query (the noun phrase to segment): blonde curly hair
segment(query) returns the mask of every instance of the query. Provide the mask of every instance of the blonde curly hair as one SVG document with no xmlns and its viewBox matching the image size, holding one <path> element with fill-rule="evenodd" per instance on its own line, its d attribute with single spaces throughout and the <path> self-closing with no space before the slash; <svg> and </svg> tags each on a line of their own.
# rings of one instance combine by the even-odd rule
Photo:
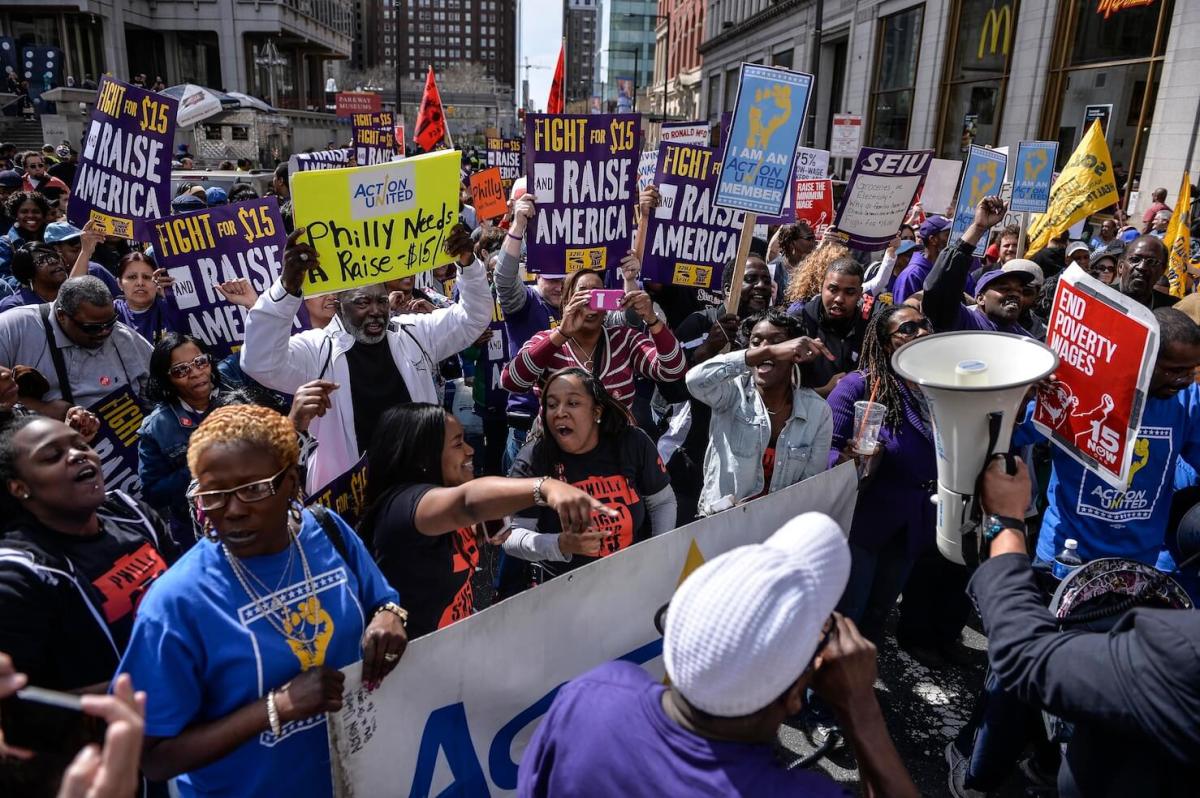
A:
<svg viewBox="0 0 1200 798">
<path fill-rule="evenodd" d="M 827 239 L 805 259 L 792 270 L 785 300 L 789 303 L 807 301 L 821 292 L 822 283 L 830 265 L 839 259 L 850 255 L 850 251 L 847 247 Z"/>
<path fill-rule="evenodd" d="M 187 453 L 187 462 L 192 474 L 196 472 L 199 459 L 205 450 L 211 446 L 219 444 L 248 443 L 266 449 L 272 453 L 280 469 L 296 466 L 299 459 L 299 445 L 295 428 L 289 419 L 274 410 L 256 405 L 231 405 L 216 409 L 201 423 L 190 438 Z"/>
</svg>

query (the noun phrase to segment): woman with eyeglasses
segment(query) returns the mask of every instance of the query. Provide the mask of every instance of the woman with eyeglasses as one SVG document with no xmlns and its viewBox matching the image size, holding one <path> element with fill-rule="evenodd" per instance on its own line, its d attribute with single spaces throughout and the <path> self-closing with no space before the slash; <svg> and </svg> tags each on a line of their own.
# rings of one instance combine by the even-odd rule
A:
<svg viewBox="0 0 1200 798">
<path fill-rule="evenodd" d="M 121 321 L 135 330 L 149 342 L 156 343 L 166 332 L 185 330 L 187 325 L 178 308 L 172 290 L 173 280 L 164 269 L 156 269 L 154 262 L 144 254 L 136 251 L 123 256 L 118 264 L 116 272 L 123 296 L 114 300 L 114 307 Z"/>
<path fill-rule="evenodd" d="M 191 514 L 185 494 L 191 479 L 186 457 L 189 439 L 208 413 L 219 389 L 220 382 L 212 360 L 201 341 L 193 336 L 168 331 L 156 344 L 150 358 L 147 398 L 157 406 L 143 421 L 139 434 L 139 474 L 143 487 L 143 498 L 169 521 L 173 538 L 182 549 L 189 549 L 195 541 Z"/>
<path fill-rule="evenodd" d="M 129 642 L 135 613 L 145 593 L 176 558 L 173 545 L 159 518 L 148 506 L 118 490 L 107 491 L 100 458 L 83 434 L 60 421 L 33 414 L 14 417 L 0 428 L 0 649 L 10 655 L 16 669 L 27 674 L 31 685 L 62 691 L 101 693 L 105 691 Z M 0 771 L 0 795 L 50 796 L 69 758 L 41 754 L 29 763 L 7 761 Z"/>
<path fill-rule="evenodd" d="M 152 698 L 147 704 L 143 772 L 154 781 L 175 778 L 180 796 L 291 796 L 332 794 L 326 713 L 340 711 L 345 682 L 341 669 L 362 660 L 362 683 L 372 688 L 392 671 L 408 643 L 404 628 L 406 614 L 356 534 L 334 512 L 302 508 L 296 433 L 290 421 L 273 410 L 251 404 L 217 408 L 200 424 L 188 444 L 188 464 L 198 484 L 189 497 L 204 517 L 204 537 L 156 585 L 140 606 L 126 653 L 116 672 L 126 673 Z"/>
<path fill-rule="evenodd" d="M 44 243 L 22 244 L 13 255 L 11 263 L 12 276 L 19 284 L 18 292 L 0 301 L 0 313 L 26 305 L 53 302 L 57 297 L 60 286 L 69 277 L 70 267 L 56 250 Z"/>
<path fill-rule="evenodd" d="M 852 558 L 851 575 L 838 609 L 857 624 L 866 636 L 878 643 L 882 638 L 884 621 L 902 589 L 916 558 L 934 539 L 935 509 L 929 499 L 937 475 L 929 410 L 920 390 L 896 374 L 890 360 L 896 349 L 933 331 L 930 323 L 919 310 L 906 305 L 886 307 L 872 318 L 866 336 L 858 370 L 846 374 L 827 399 L 834 418 L 830 464 L 847 456 L 855 441 L 855 402 L 872 400 L 887 407 L 875 454 L 861 458 L 861 478 L 855 514 L 848 536 Z"/>
</svg>

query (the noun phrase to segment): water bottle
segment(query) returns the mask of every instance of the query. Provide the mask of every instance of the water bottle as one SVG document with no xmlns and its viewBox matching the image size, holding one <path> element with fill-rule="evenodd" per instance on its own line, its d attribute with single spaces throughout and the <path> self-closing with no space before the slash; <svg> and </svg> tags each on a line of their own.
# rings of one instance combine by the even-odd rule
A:
<svg viewBox="0 0 1200 798">
<path fill-rule="evenodd" d="M 1078 542 L 1074 539 L 1067 539 L 1064 543 L 1064 548 L 1055 557 L 1052 568 L 1054 576 L 1061 581 L 1077 568 L 1084 564 L 1077 551 Z"/>
</svg>

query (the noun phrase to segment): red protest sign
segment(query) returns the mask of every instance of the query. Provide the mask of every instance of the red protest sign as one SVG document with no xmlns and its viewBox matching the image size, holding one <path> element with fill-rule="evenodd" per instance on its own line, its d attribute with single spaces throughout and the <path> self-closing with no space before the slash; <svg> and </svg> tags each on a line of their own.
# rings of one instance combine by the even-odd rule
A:
<svg viewBox="0 0 1200 798">
<path fill-rule="evenodd" d="M 507 212 L 507 204 L 503 188 L 500 167 L 494 167 L 472 174 L 470 178 L 470 187 L 474 206 L 479 219 L 490 219 L 502 216 Z"/>
<path fill-rule="evenodd" d="M 1112 290 L 1073 265 L 1059 279 L 1048 324 L 1046 343 L 1059 354 L 1060 362 L 1052 387 L 1039 391 L 1033 419 L 1038 429 L 1077 461 L 1115 488 L 1126 489 L 1130 478 L 1130 466 L 1158 346 L 1158 324 L 1150 310 Z"/>
<path fill-rule="evenodd" d="M 815 234 L 817 240 L 821 240 L 826 230 L 832 225 L 834 212 L 832 182 L 829 178 L 819 180 L 796 180 L 795 185 L 795 212 L 797 220 L 807 222 Z"/>
<path fill-rule="evenodd" d="M 335 108 L 337 117 L 344 117 L 351 116 L 356 113 L 378 113 L 381 109 L 381 98 L 378 93 L 370 92 L 338 92 L 335 97 Z"/>
</svg>

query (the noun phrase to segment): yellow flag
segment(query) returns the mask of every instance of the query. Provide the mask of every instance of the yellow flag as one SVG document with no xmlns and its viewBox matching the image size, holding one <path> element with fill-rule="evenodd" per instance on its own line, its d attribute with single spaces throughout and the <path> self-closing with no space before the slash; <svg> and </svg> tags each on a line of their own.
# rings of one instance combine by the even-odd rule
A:
<svg viewBox="0 0 1200 798">
<path fill-rule="evenodd" d="M 1028 231 L 1028 244 L 1025 257 L 1030 256 L 1046 246 L 1051 238 L 1057 234 L 1064 233 L 1075 223 L 1100 210 L 1118 202 L 1118 197 L 1109 150 L 1098 119 L 1085 135 L 1051 189 L 1047 213 L 1033 216 Z"/>
<path fill-rule="evenodd" d="M 1190 257 L 1190 232 L 1188 226 L 1191 202 L 1189 173 L 1185 170 L 1174 211 L 1164 238 L 1169 254 L 1169 263 L 1166 273 L 1170 286 L 1170 295 L 1181 298 L 1190 293 L 1192 281 L 1188 272 Z"/>
</svg>

